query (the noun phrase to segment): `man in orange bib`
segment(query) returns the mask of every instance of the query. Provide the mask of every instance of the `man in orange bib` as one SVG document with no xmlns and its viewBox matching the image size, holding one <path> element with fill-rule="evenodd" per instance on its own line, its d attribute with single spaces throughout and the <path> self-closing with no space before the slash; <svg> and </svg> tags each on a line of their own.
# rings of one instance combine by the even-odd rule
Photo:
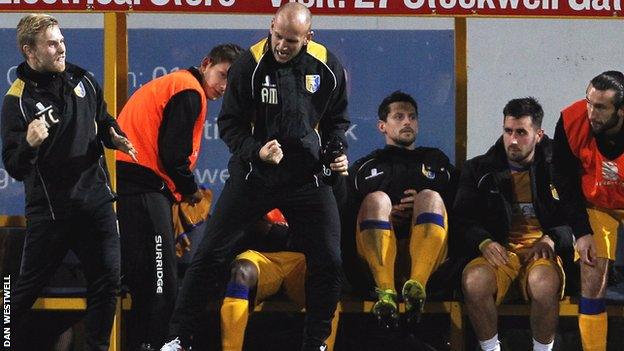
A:
<svg viewBox="0 0 624 351">
<path fill-rule="evenodd" d="M 173 227 L 171 209 L 173 201 L 199 202 L 202 196 L 195 181 L 193 171 L 199 154 L 207 108 L 207 100 L 215 100 L 221 97 L 225 91 L 229 67 L 243 50 L 234 44 L 225 44 L 214 47 L 201 62 L 200 66 L 174 72 L 151 81 L 135 92 L 124 107 L 118 118 L 118 122 L 133 141 L 138 152 L 137 161 L 117 152 L 117 167 L 119 202 L 118 208 L 124 281 L 130 288 L 133 301 L 131 319 L 137 327 L 130 332 L 129 349 L 145 351 L 153 349 L 162 343 L 175 302 L 177 290 L 177 273 Z"/>
<path fill-rule="evenodd" d="M 618 71 L 607 71 L 593 78 L 586 89 L 586 97 L 565 108 L 556 126 L 554 155 L 555 165 L 555 174 L 567 219 L 575 235 L 577 255 L 580 259 L 581 273 L 581 297 L 579 305 L 579 326 L 584 351 L 603 351 L 607 349 L 607 317 L 604 298 L 605 294 L 609 261 L 615 259 L 618 227 L 622 225 L 624 217 L 624 75 Z"/>
</svg>

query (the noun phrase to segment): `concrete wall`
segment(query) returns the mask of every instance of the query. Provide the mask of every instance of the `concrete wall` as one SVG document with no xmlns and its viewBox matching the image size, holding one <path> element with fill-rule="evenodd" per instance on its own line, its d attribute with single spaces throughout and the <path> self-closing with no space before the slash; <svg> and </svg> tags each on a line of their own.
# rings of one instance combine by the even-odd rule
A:
<svg viewBox="0 0 624 351">
<path fill-rule="evenodd" d="M 515 97 L 534 96 L 541 102 L 545 112 L 543 127 L 551 137 L 561 109 L 576 100 L 584 98 L 585 89 L 590 79 L 606 70 L 623 70 L 624 45 L 619 44 L 624 36 L 624 22 L 619 20 L 506 19 L 468 19 L 468 158 L 483 153 L 502 132 L 502 110 L 507 101 Z"/>
</svg>

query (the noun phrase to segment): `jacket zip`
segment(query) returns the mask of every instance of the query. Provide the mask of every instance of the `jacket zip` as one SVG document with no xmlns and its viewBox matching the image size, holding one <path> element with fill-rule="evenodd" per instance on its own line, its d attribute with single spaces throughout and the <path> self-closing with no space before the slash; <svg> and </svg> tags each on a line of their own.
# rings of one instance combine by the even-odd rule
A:
<svg viewBox="0 0 624 351">
<path fill-rule="evenodd" d="M 112 190 L 109 185 L 110 184 L 109 181 L 108 174 L 104 168 L 102 166 L 101 161 L 103 156 L 101 155 L 98 161 L 98 168 L 103 172 L 105 179 L 105 184 L 111 198 L 115 198 L 115 196 L 113 194 Z"/>
<path fill-rule="evenodd" d="M 497 173 L 492 173 L 498 192 L 498 194 L 502 200 L 503 205 L 505 212 L 505 218 L 506 224 L 505 222 L 506 232 L 507 230 L 508 232 L 511 227 L 512 213 L 511 204 L 507 200 L 501 190 L 500 182 L 500 178 L 499 178 Z"/>
<path fill-rule="evenodd" d="M 535 165 L 534 161 L 529 169 L 530 182 L 532 197 L 532 204 L 537 218 L 541 227 L 544 222 L 540 215 L 541 209 L 539 203 L 540 203 L 537 192 L 537 181 L 536 177 L 537 177 L 536 173 L 537 171 Z M 542 227 L 542 231 L 546 228 Z"/>
<path fill-rule="evenodd" d="M 49 195 L 43 178 L 38 165 L 36 165 L 36 170 L 43 187 L 44 193 L 46 197 L 51 215 L 53 221 L 54 219 L 55 221 L 55 216 Z"/>
<path fill-rule="evenodd" d="M 321 137 L 317 129 L 315 128 L 313 128 L 314 131 L 318 139 L 319 143 L 319 150 L 318 150 L 320 153 L 320 149 L 321 150 L 323 146 L 321 145 L 322 143 Z"/>
</svg>

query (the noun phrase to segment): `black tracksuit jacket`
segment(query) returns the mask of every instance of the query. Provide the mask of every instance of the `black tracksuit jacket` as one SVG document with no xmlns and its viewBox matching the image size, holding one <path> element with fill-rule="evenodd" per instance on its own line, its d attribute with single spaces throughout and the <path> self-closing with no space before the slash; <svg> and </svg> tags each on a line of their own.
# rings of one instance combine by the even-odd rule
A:
<svg viewBox="0 0 624 351">
<path fill-rule="evenodd" d="M 218 120 L 220 136 L 228 146 L 233 156 L 230 162 L 230 174 L 256 178 L 269 187 L 278 187 L 286 185 L 299 185 L 313 181 L 313 176 L 320 171 L 319 155 L 321 143 L 336 137 L 346 146 L 345 132 L 349 125 L 347 114 L 347 96 L 344 69 L 334 55 L 319 44 L 313 42 L 303 47 L 297 56 L 283 64 L 277 62 L 270 50 L 270 39 L 265 39 L 254 46 L 240 57 L 229 70 L 228 79 L 229 88 L 226 92 Z M 277 166 L 260 161 L 258 153 L 264 144 L 275 138 L 281 145 L 285 157 Z"/>
<path fill-rule="evenodd" d="M 356 161 L 349 171 L 348 183 L 349 197 L 356 200 L 358 209 L 360 201 L 368 194 L 375 191 L 383 191 L 390 197 L 392 204 L 397 204 L 405 196 L 404 191 L 408 189 L 414 189 L 418 191 L 429 189 L 438 192 L 442 197 L 448 210 L 452 207 L 454 195 L 458 174 L 446 155 L 440 150 L 435 148 L 421 147 L 411 150 L 389 145 L 384 148 L 376 150 L 370 154 Z"/>
<path fill-rule="evenodd" d="M 26 197 L 26 216 L 30 219 L 58 219 L 67 217 L 75 211 L 93 209 L 116 198 L 111 190 L 102 147 L 114 148 L 109 130 L 111 126 L 123 135 L 114 119 L 107 113 L 102 91 L 94 78 L 82 68 L 68 63 L 64 72 L 56 74 L 35 72 L 24 61 L 17 69 L 17 78 L 4 99 L 1 116 L 2 158 L 8 173 L 14 178 L 24 182 Z M 49 135 L 39 147 L 33 148 L 25 141 L 28 124 L 35 118 L 40 110 L 51 107 L 45 114 L 48 121 L 59 120 L 49 127 Z"/>
</svg>

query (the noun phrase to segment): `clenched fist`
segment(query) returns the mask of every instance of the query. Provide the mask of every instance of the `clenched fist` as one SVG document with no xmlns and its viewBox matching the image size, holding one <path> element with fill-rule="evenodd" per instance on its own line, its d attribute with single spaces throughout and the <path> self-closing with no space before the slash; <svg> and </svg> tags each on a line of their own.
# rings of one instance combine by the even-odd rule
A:
<svg viewBox="0 0 624 351">
<path fill-rule="evenodd" d="M 259 158 L 264 162 L 272 164 L 279 164 L 283 157 L 283 153 L 281 147 L 281 146 L 277 140 L 273 139 L 265 144 L 259 151 Z"/>
<path fill-rule="evenodd" d="M 49 135 L 47 125 L 43 117 L 39 117 L 41 118 L 36 119 L 29 123 L 27 131 L 26 139 L 29 145 L 34 148 L 40 146 L 43 142 Z"/>
</svg>

